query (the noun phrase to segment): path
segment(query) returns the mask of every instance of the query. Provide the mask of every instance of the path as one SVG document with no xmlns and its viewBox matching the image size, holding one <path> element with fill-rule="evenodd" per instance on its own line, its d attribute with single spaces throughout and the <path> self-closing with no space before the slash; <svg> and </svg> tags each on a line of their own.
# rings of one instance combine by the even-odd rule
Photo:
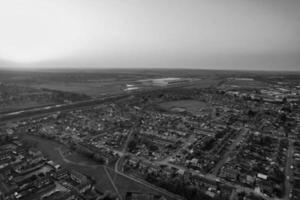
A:
<svg viewBox="0 0 300 200">
<path fill-rule="evenodd" d="M 118 190 L 118 189 L 115 184 L 111 177 L 111 176 L 107 170 L 107 168 L 108 167 L 104 166 L 104 170 L 112 185 L 114 189 L 116 194 L 118 195 L 120 200 L 124 199 L 122 198 L 122 194 L 121 196 L 119 191 Z"/>
<path fill-rule="evenodd" d="M 118 171 L 113 171 L 118 175 L 120 175 L 125 177 L 140 184 L 159 192 L 164 195 L 173 199 L 183 199 L 177 195 L 176 195 L 165 190 L 149 183 L 143 180 L 139 179 L 135 177 L 129 176 L 123 173 Z M 63 161 L 67 163 L 81 166 L 88 167 L 95 169 L 98 167 L 104 167 L 105 173 L 106 171 L 107 176 L 112 184 L 113 187 L 117 194 L 119 194 L 118 191 L 118 190 L 112 178 L 108 172 L 107 169 L 107 167 L 102 165 L 92 165 L 84 163 L 79 163 L 72 161 L 65 157 L 61 148 L 55 148 L 55 151 L 56 149 L 63 160 Z M 121 196 L 120 194 L 119 196 Z"/>
</svg>

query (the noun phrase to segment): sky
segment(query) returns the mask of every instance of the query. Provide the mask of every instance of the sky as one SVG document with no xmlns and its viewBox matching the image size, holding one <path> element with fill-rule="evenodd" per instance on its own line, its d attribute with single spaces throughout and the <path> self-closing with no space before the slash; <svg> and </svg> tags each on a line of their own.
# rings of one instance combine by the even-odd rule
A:
<svg viewBox="0 0 300 200">
<path fill-rule="evenodd" d="M 165 68 L 233 69 L 246 70 L 300 70 L 300 0 L 294 0 L 134 0 L 0 0 L 0 67 L 41 68 Z"/>
</svg>

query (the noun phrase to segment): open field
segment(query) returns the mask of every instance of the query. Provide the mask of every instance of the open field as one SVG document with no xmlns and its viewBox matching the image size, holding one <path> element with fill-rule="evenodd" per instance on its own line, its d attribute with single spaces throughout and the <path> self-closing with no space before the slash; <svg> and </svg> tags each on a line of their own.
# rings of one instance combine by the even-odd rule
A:
<svg viewBox="0 0 300 200">
<path fill-rule="evenodd" d="M 0 113 L 10 112 L 14 111 L 27 109 L 36 107 L 49 106 L 47 105 L 61 104 L 67 102 L 80 101 L 85 100 L 90 98 L 85 95 L 79 95 L 76 93 L 65 92 L 61 92 L 56 90 L 48 90 L 39 88 L 27 87 L 23 85 L 14 84 L 14 83 L 10 84 L 0 83 Z"/>
<path fill-rule="evenodd" d="M 226 85 L 239 85 L 243 87 L 263 87 L 267 81 L 272 79 L 276 80 L 282 78 L 283 73 L 277 72 L 233 71 L 211 70 L 198 70 L 168 69 L 135 69 L 91 70 L 64 70 L 34 71 L 36 72 L 28 71 L 23 72 L 11 71 L 0 71 L 0 79 L 2 83 L 15 84 L 21 86 L 25 86 L 36 89 L 46 89 L 69 92 L 73 92 L 79 94 L 84 94 L 93 97 L 100 97 L 106 94 L 114 94 L 122 92 L 126 88 L 126 84 L 135 84 L 138 80 L 149 79 L 155 79 L 172 77 L 175 78 L 185 78 L 196 79 L 187 87 L 192 88 L 197 88 L 216 87 L 222 83 Z M 229 81 L 227 79 L 237 77 L 254 78 L 256 81 L 241 81 L 237 80 Z M 285 76 L 289 76 L 296 75 L 286 72 Z"/>
<path fill-rule="evenodd" d="M 241 88 L 264 88 L 268 86 L 268 84 L 264 82 L 255 80 L 228 80 L 222 85 L 225 86 L 233 86 Z"/>
<path fill-rule="evenodd" d="M 42 88 L 54 90 L 55 90 L 78 93 L 87 95 L 93 97 L 100 97 L 107 94 L 116 94 L 122 92 L 125 87 L 126 83 L 127 82 L 109 81 L 99 81 L 97 82 L 52 82 L 37 84 L 30 84 L 31 87 L 38 88 Z"/>
<path fill-rule="evenodd" d="M 39 89 L 46 89 L 70 92 L 87 95 L 91 97 L 100 97 L 104 95 L 111 94 L 115 94 L 124 93 L 124 89 L 125 89 L 127 84 L 133 84 L 137 81 L 139 77 L 136 77 L 137 79 L 133 78 L 128 80 L 122 80 L 122 77 L 118 80 L 111 79 L 99 81 L 101 80 L 82 82 L 43 82 L 36 84 L 31 84 L 27 86 Z M 187 87 L 198 88 L 203 88 L 212 87 L 216 86 L 219 82 L 219 80 L 210 80 L 198 80 L 191 83 L 185 83 L 190 85 Z M 149 89 L 155 87 L 155 86 L 136 85 L 140 88 Z"/>
<path fill-rule="evenodd" d="M 205 88 L 210 87 L 214 88 L 220 86 L 225 88 L 234 88 L 238 87 L 247 89 L 252 88 L 263 88 L 271 82 L 279 82 L 287 79 L 297 81 L 298 74 L 294 72 L 233 71 L 211 70 L 199 70 L 167 69 L 135 69 L 91 70 L 66 70 L 32 71 L 0 71 L 0 85 L 13 85 L 12 89 L 8 91 L 2 88 L 0 92 L 0 112 L 9 112 L 47 105 L 60 104 L 65 100 L 73 102 L 95 97 L 100 97 L 107 95 L 125 93 L 126 85 L 136 85 L 137 80 L 171 78 L 186 78 L 194 81 L 183 86 L 189 88 Z M 154 86 L 144 86 L 144 89 L 150 89 Z M 75 98 L 75 95 L 82 96 L 82 98 Z M 244 78 L 254 80 L 240 80 Z M 17 88 L 27 88 L 21 90 Z M 62 93 L 57 93 L 58 90 Z"/>
<path fill-rule="evenodd" d="M 182 100 L 178 101 L 174 101 L 164 102 L 159 104 L 159 107 L 165 110 L 173 112 L 183 112 L 185 111 L 191 113 L 195 115 L 199 114 L 201 109 L 207 107 L 207 103 L 195 100 Z"/>
<path fill-rule="evenodd" d="M 219 83 L 220 79 L 219 77 L 222 73 L 217 71 L 197 70 L 173 70 L 159 69 L 153 70 L 149 69 L 145 70 L 125 69 L 120 69 L 116 70 L 92 70 L 82 71 L 78 70 L 68 71 L 53 71 L 45 72 L 47 71 L 31 72 L 16 72 L 6 71 L 0 72 L 0 80 L 5 83 L 20 85 L 30 87 L 36 89 L 46 89 L 77 93 L 87 95 L 91 97 L 98 97 L 107 94 L 114 94 L 122 92 L 126 88 L 126 84 L 135 84 L 137 80 L 150 79 L 155 79 L 172 77 L 197 79 L 191 87 L 201 88 L 215 86 Z"/>
<path fill-rule="evenodd" d="M 70 170 L 76 170 L 84 174 L 91 176 L 95 178 L 97 183 L 96 185 L 99 190 L 103 192 L 107 191 L 113 191 L 113 188 L 109 180 L 105 174 L 103 167 L 90 167 L 91 161 L 87 162 L 85 157 L 79 154 L 76 154 L 72 156 L 74 161 L 80 161 L 81 164 L 86 162 L 86 166 L 82 165 L 76 165 L 65 161 L 60 155 L 58 151 L 58 148 L 64 148 L 64 146 L 56 142 L 49 140 L 37 137 L 36 136 L 24 135 L 23 138 L 26 141 L 32 142 L 37 144 L 38 149 L 39 149 L 52 160 L 57 163 L 61 165 L 63 167 Z M 97 163 L 92 163 L 95 164 Z"/>
<path fill-rule="evenodd" d="M 151 78 L 154 76 L 151 74 L 146 75 L 140 72 L 136 72 L 130 73 L 131 72 L 107 71 L 102 71 L 92 72 L 94 71 L 85 72 L 77 71 L 73 72 L 31 72 L 25 72 L 21 73 L 15 72 L 6 72 L 7 74 L 1 81 L 8 83 L 12 83 L 25 86 L 36 89 L 45 89 L 61 91 L 68 92 L 72 92 L 80 94 L 84 94 L 93 97 L 100 97 L 107 94 L 114 94 L 122 92 L 126 88 L 126 84 L 129 84 L 137 80 L 145 78 Z"/>
<path fill-rule="evenodd" d="M 203 88 L 216 87 L 221 81 L 221 79 L 211 78 L 206 78 L 204 79 L 199 80 L 192 82 L 194 83 L 186 88 Z"/>
<path fill-rule="evenodd" d="M 0 110 L 0 114 L 13 112 L 14 111 L 24 110 L 34 108 L 48 106 L 54 105 L 54 103 L 41 103 L 31 102 L 27 102 L 22 104 L 17 105 L 13 105 L 5 106 L 5 107 L 3 106 Z"/>
<path fill-rule="evenodd" d="M 96 186 L 101 192 L 110 191 L 114 192 L 114 189 L 105 171 L 104 167 L 93 161 L 83 155 L 76 153 L 72 152 L 64 146 L 54 141 L 35 136 L 27 135 L 22 135 L 22 139 L 29 142 L 36 144 L 39 149 L 52 160 L 60 165 L 65 168 L 71 170 L 76 170 L 82 173 L 94 178 L 96 181 Z M 120 193 L 124 197 L 127 191 L 132 191 L 146 193 L 153 193 L 155 194 L 160 193 L 152 189 L 138 183 L 122 175 L 115 173 L 112 169 L 108 169 L 111 176 Z M 60 150 L 65 156 L 65 158 L 61 157 Z"/>
<path fill-rule="evenodd" d="M 135 192 L 146 193 L 163 195 L 169 200 L 176 200 L 162 194 L 159 192 L 148 187 L 138 183 L 120 174 L 114 173 L 116 172 L 112 169 L 108 169 L 108 171 L 115 183 L 115 184 L 119 191 L 122 196 L 125 196 L 127 191 Z"/>
</svg>

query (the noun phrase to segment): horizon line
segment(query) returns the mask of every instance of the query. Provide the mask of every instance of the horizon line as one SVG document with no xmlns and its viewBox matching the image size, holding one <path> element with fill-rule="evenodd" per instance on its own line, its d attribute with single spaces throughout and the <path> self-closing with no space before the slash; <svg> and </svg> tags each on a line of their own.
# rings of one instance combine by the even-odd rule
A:
<svg viewBox="0 0 300 200">
<path fill-rule="evenodd" d="M 137 70 L 135 71 L 151 70 L 155 71 L 156 70 L 180 70 L 195 71 L 199 70 L 200 71 L 226 71 L 247 72 L 272 72 L 277 73 L 284 72 L 293 73 L 291 72 L 300 73 L 300 68 L 299 70 L 293 69 L 281 70 L 283 69 L 269 69 L 271 70 L 265 69 L 244 69 L 222 68 L 224 69 L 217 68 L 213 68 L 209 69 L 205 68 L 187 67 L 153 67 L 155 68 L 147 67 L 140 68 L 138 67 L 103 67 L 99 68 L 93 67 L 87 67 L 83 68 L 77 67 L 42 67 L 38 68 L 34 67 L 30 68 L 14 67 L 1 67 L 0 65 L 0 71 L 17 72 L 15 71 L 24 72 L 50 72 L 48 71 L 54 72 L 85 71 L 107 71 L 112 70 L 110 71 L 121 70 Z"/>
</svg>

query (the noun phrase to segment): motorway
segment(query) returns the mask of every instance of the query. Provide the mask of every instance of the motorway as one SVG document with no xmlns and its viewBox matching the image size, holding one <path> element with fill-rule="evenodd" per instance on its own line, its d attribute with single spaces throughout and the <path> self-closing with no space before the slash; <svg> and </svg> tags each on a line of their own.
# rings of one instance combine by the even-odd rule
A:
<svg viewBox="0 0 300 200">
<path fill-rule="evenodd" d="M 67 104 L 62 104 L 58 105 L 41 107 L 37 108 L 23 110 L 4 114 L 0 114 L 0 123 L 4 124 L 7 122 L 20 120 L 36 116 L 39 116 L 56 112 L 60 111 L 64 111 L 73 110 L 86 107 L 90 107 L 99 104 L 113 101 L 125 98 L 137 93 L 126 93 L 124 94 L 114 95 L 101 98 L 83 101 Z M 176 199 L 180 198 L 178 196 L 167 191 L 161 188 L 155 186 L 143 180 L 141 180 L 135 177 L 129 176 L 120 171 L 119 168 L 121 166 L 120 162 L 121 162 L 124 155 L 129 154 L 125 151 L 127 150 L 127 145 L 130 140 L 130 134 L 127 140 L 122 152 L 118 152 L 121 157 L 118 161 L 115 166 L 115 173 L 119 174 L 139 183 L 151 188 L 162 193 L 167 196 Z M 240 190 L 240 191 L 244 191 L 248 193 L 255 193 L 267 200 L 273 199 L 268 197 L 260 193 L 256 193 L 253 189 L 245 187 L 235 184 L 222 180 L 222 183 L 233 187 Z M 209 180 L 220 181 L 220 179 L 213 174 L 202 175 L 197 172 L 191 171 L 194 174 L 200 175 Z M 188 169 L 171 164 L 167 162 L 163 162 L 159 164 L 167 164 L 168 166 L 186 170 Z M 145 93 L 151 91 L 140 91 L 139 94 Z M 286 182 L 286 187 L 290 188 L 289 182 Z M 289 150 L 289 158 L 292 154 L 292 150 Z M 287 170 L 289 170 L 290 163 L 288 163 Z M 292 172 L 288 171 L 289 175 Z M 69 163 L 71 161 L 65 160 Z M 284 198 L 288 200 L 288 197 Z M 95 166 L 89 166 L 92 167 L 97 167 Z M 238 136 L 238 141 L 240 138 Z M 80 164 L 79 162 L 75 164 Z"/>
<path fill-rule="evenodd" d="M 89 107 L 126 98 L 136 93 L 141 94 L 146 93 L 151 91 L 149 90 L 145 91 L 134 92 L 116 95 L 106 96 L 106 97 L 94 99 L 83 101 L 71 103 L 40 107 L 11 112 L 9 113 L 4 113 L 0 114 L 0 126 L 8 122 L 19 121 L 21 120 L 53 113 L 61 111 L 66 111 Z M 116 164 L 114 172 L 118 174 L 147 187 L 159 192 L 169 198 L 174 199 L 183 199 L 181 197 L 149 183 L 136 177 L 129 176 L 125 174 L 118 169 L 120 165 L 119 164 L 122 160 L 124 155 L 126 154 L 127 146 L 131 137 L 130 133 L 128 137 L 124 146 L 123 151 L 115 152 L 121 157 Z M 61 149 L 55 149 L 66 163 L 74 164 L 82 166 L 89 167 L 95 169 L 101 165 L 87 165 L 83 163 L 75 163 L 67 159 L 64 155 Z M 109 174 L 106 167 L 104 168 L 113 187 L 115 191 L 119 196 L 120 199 L 123 200 L 115 184 L 113 178 Z M 169 87 L 160 90 L 169 89 Z"/>
<path fill-rule="evenodd" d="M 64 104 L 60 104 L 49 106 L 39 107 L 21 110 L 8 113 L 0 113 L 0 123 L 2 124 L 6 122 L 15 121 L 28 118 L 30 117 L 42 115 L 56 112 L 60 111 L 64 111 L 73 110 L 86 107 L 89 107 L 107 102 L 110 102 L 129 97 L 133 95 L 138 95 L 147 94 L 151 92 L 158 91 L 164 91 L 169 89 L 173 89 L 187 87 L 192 85 L 190 84 L 185 84 L 181 85 L 174 85 L 168 86 L 161 88 L 154 88 L 130 92 L 111 95 L 108 95 L 104 97 L 99 98 L 95 98 L 87 100 Z"/>
<path fill-rule="evenodd" d="M 3 123 L 7 122 L 12 121 L 20 120 L 32 117 L 37 116 L 48 114 L 60 111 L 64 111 L 73 110 L 81 108 L 88 107 L 103 103 L 117 100 L 128 97 L 133 94 L 120 94 L 122 95 L 117 95 L 106 97 L 99 99 L 94 99 L 70 104 L 66 104 L 50 106 L 35 108 L 22 111 L 13 112 L 0 115 L 0 122 Z M 130 155 L 126 152 L 128 143 L 131 137 L 127 137 L 130 138 L 127 140 L 122 152 L 117 152 L 120 156 L 120 158 L 116 164 L 114 169 L 115 173 L 119 174 L 148 187 L 155 190 L 160 192 L 165 195 L 174 199 L 180 199 L 179 196 L 169 192 L 161 188 L 155 186 L 147 182 L 136 177 L 129 176 L 125 174 L 119 170 L 124 155 Z M 200 175 L 209 180 L 218 181 L 220 180 L 215 175 L 209 174 L 207 175 L 199 174 L 199 172 L 191 171 L 193 175 L 194 174 Z M 232 186 L 243 191 L 250 192 L 254 192 L 254 190 L 236 185 L 228 182 L 223 182 L 227 185 Z M 163 164 L 167 164 L 168 166 L 173 167 L 179 169 L 187 170 L 186 168 L 173 165 L 167 162 L 163 162 Z M 67 160 L 61 153 L 66 162 L 72 162 Z M 98 166 L 89 166 L 94 168 Z M 162 164 L 161 162 L 157 164 Z M 264 195 L 265 199 L 270 199 L 266 198 Z M 75 163 L 80 164 L 81 163 Z"/>
<path fill-rule="evenodd" d="M 118 95 L 113 95 L 101 98 L 94 99 L 77 102 L 72 103 L 49 106 L 35 108 L 22 110 L 9 113 L 1 114 L 0 115 L 0 122 L 3 123 L 11 121 L 14 121 L 29 118 L 35 116 L 48 114 L 60 111 L 64 111 L 73 110 L 81 108 L 88 107 L 96 105 L 107 102 L 109 102 L 124 98 L 129 97 L 130 94 L 122 94 Z"/>
</svg>

